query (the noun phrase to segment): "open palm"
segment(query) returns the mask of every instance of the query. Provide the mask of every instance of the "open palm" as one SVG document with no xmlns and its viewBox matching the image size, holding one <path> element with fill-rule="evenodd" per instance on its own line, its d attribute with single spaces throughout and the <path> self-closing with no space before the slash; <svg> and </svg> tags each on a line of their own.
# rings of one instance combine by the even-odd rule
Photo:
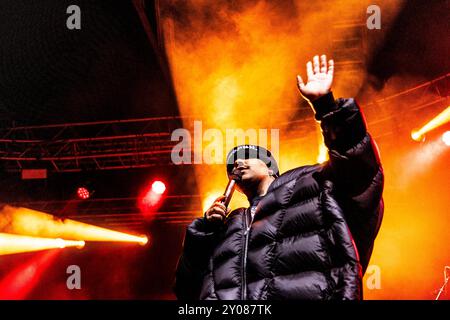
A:
<svg viewBox="0 0 450 320">
<path fill-rule="evenodd" d="M 332 60 L 327 61 L 326 55 L 321 55 L 319 63 L 319 56 L 313 56 L 313 62 L 308 61 L 306 65 L 307 73 L 307 81 L 306 85 L 300 75 L 297 76 L 297 82 L 300 92 L 305 99 L 312 101 L 330 92 L 333 80 L 334 68 L 334 61 Z"/>
</svg>

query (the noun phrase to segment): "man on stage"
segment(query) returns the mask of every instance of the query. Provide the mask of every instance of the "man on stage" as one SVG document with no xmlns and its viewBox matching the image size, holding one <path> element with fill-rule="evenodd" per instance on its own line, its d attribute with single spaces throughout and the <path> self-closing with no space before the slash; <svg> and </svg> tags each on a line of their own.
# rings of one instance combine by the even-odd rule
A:
<svg viewBox="0 0 450 320">
<path fill-rule="evenodd" d="M 250 145 L 237 146 L 227 155 L 227 172 L 229 177 L 236 179 L 238 190 L 246 195 L 250 204 L 249 208 L 239 208 L 231 212 L 223 205 L 223 195 L 205 212 L 203 218 L 196 219 L 187 229 L 183 250 L 177 267 L 175 290 L 178 299 L 205 299 L 262 300 L 307 299 L 321 300 L 338 299 L 362 299 L 362 277 L 367 267 L 383 215 L 383 173 L 376 145 L 368 133 L 363 115 L 354 99 L 334 99 L 331 89 L 335 63 L 324 55 L 315 57 L 307 63 L 307 83 L 298 75 L 297 82 L 301 94 L 311 105 L 315 113 L 315 119 L 320 122 L 326 146 L 329 150 L 329 160 L 325 163 L 299 167 L 280 175 L 276 161 L 270 153 L 262 147 Z"/>
</svg>

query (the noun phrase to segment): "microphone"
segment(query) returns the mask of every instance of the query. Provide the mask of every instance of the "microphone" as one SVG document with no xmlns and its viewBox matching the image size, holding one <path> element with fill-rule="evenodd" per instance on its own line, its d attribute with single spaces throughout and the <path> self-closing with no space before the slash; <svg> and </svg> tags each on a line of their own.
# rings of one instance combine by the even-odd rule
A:
<svg viewBox="0 0 450 320">
<path fill-rule="evenodd" d="M 233 170 L 233 172 L 230 176 L 230 178 L 223 194 L 226 197 L 221 201 L 225 206 L 227 208 L 230 202 L 236 186 L 236 182 L 241 180 L 241 172 L 237 170 Z"/>
</svg>

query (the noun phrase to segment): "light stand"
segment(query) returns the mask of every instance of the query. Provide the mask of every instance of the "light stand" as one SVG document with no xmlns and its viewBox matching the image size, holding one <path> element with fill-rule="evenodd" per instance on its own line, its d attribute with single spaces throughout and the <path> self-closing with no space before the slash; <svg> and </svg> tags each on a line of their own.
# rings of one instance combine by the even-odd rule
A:
<svg viewBox="0 0 450 320">
<path fill-rule="evenodd" d="M 450 268 L 449 266 L 445 266 L 444 269 L 444 283 L 440 289 L 437 295 L 435 300 L 439 300 L 440 297 L 442 293 L 446 287 L 450 278 L 450 276 L 447 275 L 447 271 L 450 270 Z"/>
</svg>

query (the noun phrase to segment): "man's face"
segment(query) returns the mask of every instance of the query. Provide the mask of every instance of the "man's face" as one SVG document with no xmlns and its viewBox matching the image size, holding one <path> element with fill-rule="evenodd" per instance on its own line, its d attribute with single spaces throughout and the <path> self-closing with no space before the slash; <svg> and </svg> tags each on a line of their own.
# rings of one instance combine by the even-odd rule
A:
<svg viewBox="0 0 450 320">
<path fill-rule="evenodd" d="M 257 186 L 261 180 L 268 176 L 273 174 L 273 171 L 269 169 L 263 161 L 259 159 L 255 158 L 251 158 L 249 159 L 237 159 L 234 164 L 233 172 L 238 172 L 241 176 L 241 181 L 237 182 L 239 187 L 246 187 Z"/>
</svg>

